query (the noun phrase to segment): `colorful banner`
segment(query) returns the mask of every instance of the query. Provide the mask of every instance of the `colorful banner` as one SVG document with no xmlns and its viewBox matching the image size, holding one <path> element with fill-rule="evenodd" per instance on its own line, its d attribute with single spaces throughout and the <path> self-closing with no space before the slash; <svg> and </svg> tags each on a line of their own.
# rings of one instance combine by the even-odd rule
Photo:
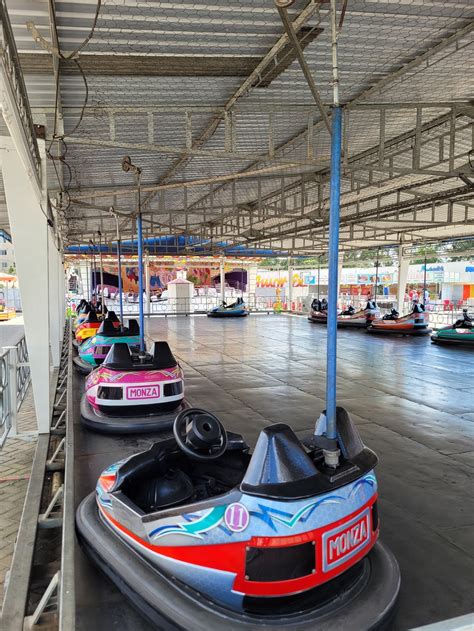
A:
<svg viewBox="0 0 474 631">
<path fill-rule="evenodd" d="M 288 284 L 288 277 L 286 272 L 280 275 L 276 274 L 272 275 L 265 272 L 256 275 L 256 288 L 281 288 Z M 293 287 L 303 287 L 311 283 L 306 282 L 301 273 L 295 272 L 293 275 Z"/>
<path fill-rule="evenodd" d="M 176 279 L 178 270 L 168 267 L 150 264 L 150 288 L 152 292 L 165 290 L 169 282 Z M 205 268 L 186 268 L 186 278 L 197 287 L 212 285 L 212 277 L 219 273 L 219 269 Z M 131 292 L 136 293 L 138 290 L 138 266 L 132 266 L 124 265 L 122 269 L 122 282 L 124 292 Z M 114 277 L 115 282 L 111 283 L 115 287 L 118 285 L 117 270 L 116 266 L 104 266 L 104 273 Z M 105 281 L 105 285 L 110 284 Z"/>
</svg>

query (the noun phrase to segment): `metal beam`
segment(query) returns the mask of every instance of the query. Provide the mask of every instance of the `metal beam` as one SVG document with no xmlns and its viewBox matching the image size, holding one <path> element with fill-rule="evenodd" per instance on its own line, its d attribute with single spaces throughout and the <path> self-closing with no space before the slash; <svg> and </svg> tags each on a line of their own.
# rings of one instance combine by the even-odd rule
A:
<svg viewBox="0 0 474 631">
<path fill-rule="evenodd" d="M 238 100 L 244 95 L 247 94 L 258 81 L 265 68 L 270 64 L 281 49 L 288 43 L 289 39 L 286 34 L 281 36 L 255 69 L 239 87 L 228 100 L 224 106 L 224 111 L 230 111 Z M 318 3 L 310 0 L 294 21 L 292 26 L 296 32 L 306 23 L 316 10 Z M 193 148 L 200 147 L 210 139 L 214 134 L 222 120 L 219 118 L 213 118 L 206 127 L 205 129 L 193 143 Z M 183 155 L 165 174 L 159 181 L 159 183 L 164 183 L 174 176 L 177 170 L 186 164 L 190 155 Z M 144 200 L 143 205 L 144 211 L 156 194 L 155 191 Z"/>
<path fill-rule="evenodd" d="M 418 55 L 413 59 L 385 77 L 379 80 L 369 88 L 361 92 L 353 99 L 346 104 L 346 109 L 350 109 L 359 104 L 370 96 L 379 93 L 384 88 L 403 76 L 410 71 L 428 61 L 430 57 L 440 52 L 451 45 L 456 45 L 457 41 L 470 33 L 474 28 L 474 21 L 473 21 L 428 50 Z M 299 145 L 308 135 L 308 129 L 306 128 L 276 149 L 275 154 L 276 156 L 283 151 Z M 322 122 L 320 121 L 313 126 L 313 135 L 315 130 L 321 126 Z M 253 164 L 248 168 L 255 168 L 258 164 Z"/>
<path fill-rule="evenodd" d="M 109 140 L 75 136 L 69 136 L 67 140 L 68 145 L 93 146 L 105 148 L 121 149 L 129 151 L 141 151 L 153 153 L 176 154 L 183 156 L 204 156 L 219 159 L 225 158 L 247 162 L 268 160 L 269 156 L 244 152 L 221 151 L 200 149 L 193 146 L 186 146 L 180 147 L 150 143 L 143 143 L 119 141 L 113 139 Z M 322 164 L 322 161 L 314 160 L 295 160 L 291 161 L 278 158 L 271 161 L 274 163 L 286 167 L 294 167 L 299 166 L 314 167 Z"/>
<path fill-rule="evenodd" d="M 1 0 L 0 5 L 0 103 L 4 120 L 8 128 L 10 135 L 19 154 L 22 163 L 34 187 L 37 200 L 42 200 L 42 171 L 41 158 L 38 146 L 28 98 L 14 37 L 5 1 Z"/>
<path fill-rule="evenodd" d="M 285 29 L 287 35 L 295 51 L 299 63 L 309 88 L 319 110 L 322 119 L 330 135 L 331 135 L 331 126 L 327 112 L 321 98 L 314 79 L 305 58 L 292 23 L 288 15 L 286 7 L 280 6 L 277 1 L 277 9 Z"/>
</svg>

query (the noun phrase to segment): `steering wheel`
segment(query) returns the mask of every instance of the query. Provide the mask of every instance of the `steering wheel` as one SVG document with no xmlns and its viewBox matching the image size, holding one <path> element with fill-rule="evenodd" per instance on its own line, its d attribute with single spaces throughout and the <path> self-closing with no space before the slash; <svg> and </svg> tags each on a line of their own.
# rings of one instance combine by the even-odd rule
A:
<svg viewBox="0 0 474 631">
<path fill-rule="evenodd" d="M 225 428 L 216 416 L 200 408 L 189 408 L 179 413 L 174 422 L 173 427 L 173 433 L 176 441 L 180 449 L 188 456 L 193 459 L 201 461 L 213 460 L 218 458 L 223 455 L 226 450 L 228 442 L 227 434 Z"/>
</svg>

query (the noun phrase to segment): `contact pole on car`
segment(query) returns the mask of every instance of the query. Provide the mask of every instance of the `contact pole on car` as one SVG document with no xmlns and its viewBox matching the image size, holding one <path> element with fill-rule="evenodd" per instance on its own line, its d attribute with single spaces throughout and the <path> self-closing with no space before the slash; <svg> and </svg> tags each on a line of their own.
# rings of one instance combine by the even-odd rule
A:
<svg viewBox="0 0 474 631">
<path fill-rule="evenodd" d="M 143 294 L 143 275 L 144 271 L 143 260 L 143 240 L 142 225 L 141 202 L 141 169 L 132 163 L 130 156 L 125 156 L 122 161 L 122 171 L 127 172 L 131 171 L 135 174 L 137 189 L 137 214 L 136 218 L 137 234 L 138 274 L 139 308 L 140 343 L 140 348 L 141 352 L 145 352 L 144 321 Z"/>
<path fill-rule="evenodd" d="M 109 212 L 114 216 L 116 224 L 117 244 L 116 248 L 117 256 L 117 263 L 118 269 L 117 273 L 118 277 L 119 308 L 120 312 L 120 320 L 122 327 L 124 326 L 123 307 L 123 295 L 122 278 L 121 255 L 121 240 L 119 222 L 117 214 L 114 212 L 114 208 L 112 206 Z"/>
</svg>

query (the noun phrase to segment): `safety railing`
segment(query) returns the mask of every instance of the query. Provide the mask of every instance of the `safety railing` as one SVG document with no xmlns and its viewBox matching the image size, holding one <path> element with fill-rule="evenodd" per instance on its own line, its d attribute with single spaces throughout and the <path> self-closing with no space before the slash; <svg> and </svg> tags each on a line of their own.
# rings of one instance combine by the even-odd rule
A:
<svg viewBox="0 0 474 631">
<path fill-rule="evenodd" d="M 191 298 L 168 298 L 148 301 L 144 299 L 144 312 L 146 316 L 167 316 L 203 314 L 221 304 L 221 296 L 214 294 L 195 295 Z M 316 296 L 312 295 L 292 297 L 291 301 L 286 297 L 273 293 L 265 295 L 259 293 L 245 294 L 242 299 L 252 313 L 277 313 L 282 312 L 305 315 L 309 312 L 311 303 Z M 426 306 L 426 312 L 430 325 L 434 328 L 441 328 L 452 324 L 461 317 L 463 308 L 474 310 L 467 302 L 460 302 L 447 308 L 444 303 L 430 300 Z M 368 298 L 347 296 L 343 294 L 338 300 L 339 308 L 345 308 L 350 304 L 356 309 L 364 309 Z M 392 308 L 397 308 L 397 303 L 393 296 L 377 296 L 377 303 L 381 314 L 389 313 Z M 125 298 L 123 305 L 123 309 L 125 317 L 137 317 L 139 308 L 138 298 L 129 300 Z M 107 298 L 106 302 L 108 309 L 119 313 L 119 300 Z M 232 294 L 226 294 L 226 301 L 228 305 L 234 302 L 242 295 L 239 291 Z M 407 301 L 404 305 L 400 315 L 405 315 L 411 311 L 412 301 Z"/>
<path fill-rule="evenodd" d="M 0 448 L 2 447 L 10 431 L 12 424 L 11 404 L 10 399 L 11 395 L 9 385 L 9 350 L 3 350 L 0 355 Z"/>
<path fill-rule="evenodd" d="M 35 174 L 39 184 L 41 180 L 41 160 L 29 102 L 13 33 L 5 0 L 0 0 L 0 66 L 4 83 L 9 93 L 11 102 L 15 104 L 15 109 L 20 120 L 25 140 L 28 146 L 30 157 Z M 12 112 L 8 112 L 8 116 L 12 117 Z"/>
<path fill-rule="evenodd" d="M 72 388 L 71 378 L 72 368 L 70 322 L 66 321 L 58 371 L 54 372 L 50 432 L 38 434 L 36 449 L 8 581 L 6 585 L 3 607 L 0 613 L 0 629 L 7 631 L 16 631 L 48 628 L 60 631 L 73 631 L 75 627 L 74 553 L 74 527 L 73 463 Z M 22 350 L 21 343 L 17 355 L 21 357 Z"/>
<path fill-rule="evenodd" d="M 15 346 L 4 347 L 0 353 L 0 449 L 11 431 L 13 435 L 17 435 L 17 425 L 16 427 L 17 414 L 24 399 L 31 379 L 30 374 L 30 369 L 28 361 L 28 352 L 26 342 L 24 335 Z"/>
<path fill-rule="evenodd" d="M 29 364 L 28 350 L 25 336 L 23 336 L 16 346 L 16 391 L 17 411 L 18 411 L 26 395 L 27 390 L 31 380 L 31 374 Z"/>
</svg>

